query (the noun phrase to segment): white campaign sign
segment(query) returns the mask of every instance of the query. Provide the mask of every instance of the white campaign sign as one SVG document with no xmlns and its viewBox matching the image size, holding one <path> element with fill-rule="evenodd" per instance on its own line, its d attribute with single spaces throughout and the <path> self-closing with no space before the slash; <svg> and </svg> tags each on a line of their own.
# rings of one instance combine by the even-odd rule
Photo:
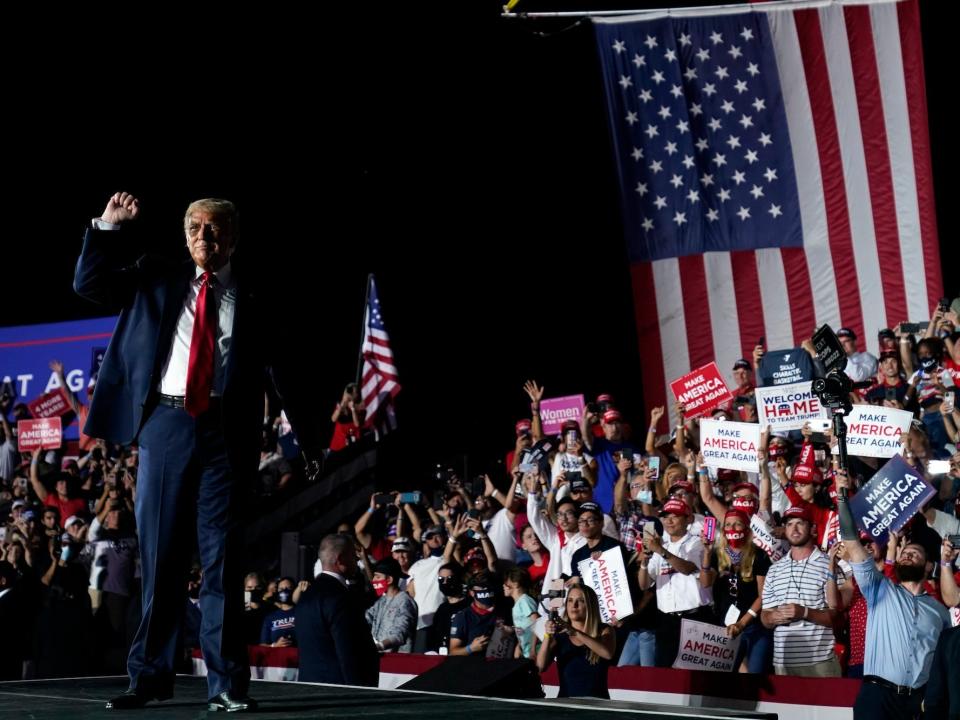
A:
<svg viewBox="0 0 960 720">
<path fill-rule="evenodd" d="M 618 546 L 600 554 L 598 559 L 589 558 L 579 563 L 579 568 L 582 581 L 596 592 L 599 600 L 602 621 L 607 624 L 625 618 L 633 613 L 633 602 L 630 591 L 622 553 Z"/>
<path fill-rule="evenodd" d="M 746 423 L 703 419 L 700 423 L 701 450 L 706 466 L 759 473 L 758 447 L 760 442 L 760 425 L 753 423 Z"/>
<path fill-rule="evenodd" d="M 724 672 L 732 672 L 740 640 L 739 636 L 733 640 L 728 636 L 724 627 L 683 619 L 680 638 L 680 648 L 676 659 L 672 667 L 677 669 L 706 670 Z"/>
<path fill-rule="evenodd" d="M 783 557 L 786 551 L 786 543 L 781 539 L 776 538 L 773 534 L 769 526 L 760 516 L 755 514 L 751 517 L 750 526 L 753 536 L 754 544 L 765 552 L 770 558 L 771 562 L 775 562 Z"/>
<path fill-rule="evenodd" d="M 755 389 L 759 426 L 764 428 L 769 425 L 774 432 L 801 429 L 806 421 L 830 419 L 828 412 L 822 407 L 818 398 L 812 394 L 811 383 L 806 381 L 786 385 L 759 387 Z"/>
<path fill-rule="evenodd" d="M 847 435 L 846 442 L 848 453 L 852 455 L 872 457 L 889 458 L 901 451 L 902 447 L 900 440 L 901 434 L 909 430 L 912 419 L 912 413 L 898 409 L 868 405 L 856 405 L 846 418 Z"/>
<path fill-rule="evenodd" d="M 489 659 L 499 659 L 512 658 L 516 641 L 516 635 L 512 627 L 508 629 L 502 622 L 498 622 L 488 644 L 485 657 Z"/>
</svg>

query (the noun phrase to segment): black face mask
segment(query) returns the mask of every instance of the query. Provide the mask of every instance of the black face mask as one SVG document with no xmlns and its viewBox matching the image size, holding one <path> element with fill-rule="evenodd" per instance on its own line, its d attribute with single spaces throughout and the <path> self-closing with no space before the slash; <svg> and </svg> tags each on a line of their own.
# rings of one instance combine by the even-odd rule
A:
<svg viewBox="0 0 960 720">
<path fill-rule="evenodd" d="M 282 590 L 278 592 L 278 600 L 280 603 L 287 604 L 290 602 L 292 596 L 292 592 L 288 590 Z"/>
<path fill-rule="evenodd" d="M 937 361 L 935 357 L 925 357 L 920 359 L 920 364 L 924 371 L 929 371 L 936 365 Z"/>
<path fill-rule="evenodd" d="M 456 578 L 452 577 L 439 577 L 438 582 L 440 591 L 444 596 L 451 597 L 455 597 L 462 594 L 462 583 L 457 582 Z"/>
<path fill-rule="evenodd" d="M 195 600 L 199 598 L 200 590 L 200 585 L 191 585 L 188 591 L 188 594 L 190 598 Z"/>
</svg>

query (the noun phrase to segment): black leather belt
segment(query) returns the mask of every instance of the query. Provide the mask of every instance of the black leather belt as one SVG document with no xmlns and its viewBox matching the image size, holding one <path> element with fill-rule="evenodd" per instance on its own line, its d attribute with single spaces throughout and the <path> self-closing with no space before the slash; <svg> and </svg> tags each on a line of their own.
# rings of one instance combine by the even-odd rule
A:
<svg viewBox="0 0 960 720">
<path fill-rule="evenodd" d="M 911 696 L 918 694 L 923 693 L 925 689 L 925 685 L 918 688 L 913 688 L 909 686 L 899 686 L 881 677 L 870 675 L 863 676 L 863 682 L 869 683 L 884 687 L 893 691 L 898 695 Z"/>
<path fill-rule="evenodd" d="M 174 408 L 185 408 L 185 396 L 173 396 L 160 393 L 157 400 L 158 404 Z M 212 408 L 219 404 L 222 399 L 218 396 L 211 396 L 209 399 L 209 403 L 208 408 Z"/>
</svg>

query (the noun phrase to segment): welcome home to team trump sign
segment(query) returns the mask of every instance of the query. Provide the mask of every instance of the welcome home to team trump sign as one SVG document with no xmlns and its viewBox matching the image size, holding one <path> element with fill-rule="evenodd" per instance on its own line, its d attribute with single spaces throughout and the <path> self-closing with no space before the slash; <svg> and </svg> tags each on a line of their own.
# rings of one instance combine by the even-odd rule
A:
<svg viewBox="0 0 960 720">
<path fill-rule="evenodd" d="M 723 379 L 717 366 L 716 362 L 711 362 L 671 382 L 671 389 L 677 400 L 685 406 L 684 415 L 687 419 L 695 418 L 718 406 L 729 402 L 733 396 Z"/>
<path fill-rule="evenodd" d="M 706 465 L 711 467 L 752 472 L 759 472 L 758 448 L 760 443 L 760 428 L 759 424 L 705 419 L 700 422 L 701 451 Z"/>
<path fill-rule="evenodd" d="M 890 530 L 900 531 L 906 524 L 937 491 L 900 456 L 895 454 L 850 501 L 850 508 L 858 527 L 875 538 L 880 539 Z"/>
<path fill-rule="evenodd" d="M 800 429 L 808 421 L 830 419 L 828 414 L 812 391 L 810 381 L 766 387 L 755 388 L 759 427 L 769 426 L 773 432 Z"/>
</svg>

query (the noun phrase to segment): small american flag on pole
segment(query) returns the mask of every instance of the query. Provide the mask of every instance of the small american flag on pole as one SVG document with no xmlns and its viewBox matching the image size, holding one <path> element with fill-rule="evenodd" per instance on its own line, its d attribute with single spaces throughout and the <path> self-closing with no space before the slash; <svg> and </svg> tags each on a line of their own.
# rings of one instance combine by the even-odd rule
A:
<svg viewBox="0 0 960 720">
<path fill-rule="evenodd" d="M 364 329 L 361 350 L 361 368 L 360 377 L 361 399 L 366 412 L 364 427 L 374 429 L 380 436 L 396 427 L 394 399 L 401 389 L 387 332 L 384 323 L 374 277 L 371 273 L 368 282 L 368 287 L 364 315 Z"/>
<path fill-rule="evenodd" d="M 594 21 L 612 131 L 633 280 L 646 403 L 664 405 L 671 381 L 715 359 L 727 379 L 737 358 L 748 357 L 761 336 L 770 348 L 795 348 L 821 323 L 853 328 L 867 352 L 878 352 L 877 331 L 910 318 L 927 318 L 942 294 L 917 0 L 915 1 L 760 3 L 737 8 L 682 10 Z"/>
</svg>

